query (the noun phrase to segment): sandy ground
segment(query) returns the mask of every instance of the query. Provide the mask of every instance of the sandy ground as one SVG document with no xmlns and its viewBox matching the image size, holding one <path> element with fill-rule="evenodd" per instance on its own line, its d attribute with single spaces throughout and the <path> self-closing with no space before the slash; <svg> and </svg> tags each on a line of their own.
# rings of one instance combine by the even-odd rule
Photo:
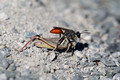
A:
<svg viewBox="0 0 120 80">
<path fill-rule="evenodd" d="M 86 0 L 88 1 L 80 0 L 50 0 L 52 1 L 46 0 L 1 0 L 0 3 L 0 52 L 2 56 L 2 50 L 6 54 L 10 54 L 9 56 L 1 58 L 1 61 L 4 60 L 4 62 L 0 62 L 0 71 L 1 69 L 0 76 L 0 80 L 116 80 L 120 80 L 120 57 L 119 59 L 120 53 L 120 45 L 119 41 L 120 31 L 119 32 L 120 27 L 119 23 L 120 17 L 118 13 L 114 14 L 115 10 L 119 12 L 115 6 L 120 4 L 117 4 L 118 1 L 114 2 L 106 0 L 90 0 L 92 1 Z M 51 53 L 50 52 L 43 48 L 39 48 L 35 47 L 32 43 L 27 46 L 28 47 L 23 50 L 23 52 L 18 53 L 15 49 L 15 48 L 20 49 L 24 44 L 30 40 L 26 34 L 27 32 L 39 34 L 42 34 L 43 37 L 47 37 L 49 38 L 54 37 L 58 37 L 58 35 L 51 34 L 49 31 L 54 27 L 52 26 L 58 26 L 63 27 L 77 31 L 82 32 L 83 30 L 87 30 L 91 33 L 88 35 L 89 34 L 82 35 L 82 38 L 88 40 L 89 48 L 90 49 L 85 49 L 82 51 L 75 51 L 74 55 L 70 57 L 64 57 L 72 52 L 66 53 L 67 52 L 60 53 L 56 60 L 52 61 L 51 58 L 54 58 L 55 54 L 53 51 L 49 56 L 48 53 Z M 97 64 L 93 61 L 97 60 L 101 61 Z M 115 55 L 118 55 L 114 57 L 111 57 Z M 10 61 L 14 61 L 12 62 L 10 64 Z"/>
</svg>

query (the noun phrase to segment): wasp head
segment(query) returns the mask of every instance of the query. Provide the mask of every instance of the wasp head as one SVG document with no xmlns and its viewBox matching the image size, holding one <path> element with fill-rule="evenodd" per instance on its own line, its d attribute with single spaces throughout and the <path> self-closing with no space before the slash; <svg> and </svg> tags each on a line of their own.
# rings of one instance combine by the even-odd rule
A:
<svg viewBox="0 0 120 80">
<path fill-rule="evenodd" d="M 79 39 L 81 35 L 81 33 L 77 31 L 76 34 Z"/>
</svg>

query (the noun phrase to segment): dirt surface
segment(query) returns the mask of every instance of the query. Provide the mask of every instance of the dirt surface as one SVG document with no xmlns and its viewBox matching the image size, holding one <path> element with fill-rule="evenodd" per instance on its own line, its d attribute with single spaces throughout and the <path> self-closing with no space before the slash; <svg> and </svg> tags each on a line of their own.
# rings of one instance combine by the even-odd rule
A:
<svg viewBox="0 0 120 80">
<path fill-rule="evenodd" d="M 120 13 L 120 1 L 116 0 L 112 1 L 113 0 L 1 0 L 0 3 L 0 61 L 0 80 L 120 80 Z M 68 57 L 72 52 L 54 52 L 48 50 L 44 48 L 38 48 L 31 43 L 27 45 L 27 47 L 20 53 L 16 51 L 15 52 L 15 48 L 20 49 L 23 45 L 27 43 L 34 34 L 39 34 L 43 37 L 47 38 L 58 37 L 58 35 L 49 33 L 52 28 L 53 30 L 53 26 L 57 26 L 72 29 L 76 32 L 77 31 L 81 32 L 84 30 L 88 30 L 91 34 L 82 34 L 80 38 L 86 39 L 81 41 L 82 44 L 86 43 L 90 45 L 86 48 L 82 49 L 82 51 L 75 50 L 73 56 Z M 82 47 L 77 47 L 80 48 Z"/>
</svg>

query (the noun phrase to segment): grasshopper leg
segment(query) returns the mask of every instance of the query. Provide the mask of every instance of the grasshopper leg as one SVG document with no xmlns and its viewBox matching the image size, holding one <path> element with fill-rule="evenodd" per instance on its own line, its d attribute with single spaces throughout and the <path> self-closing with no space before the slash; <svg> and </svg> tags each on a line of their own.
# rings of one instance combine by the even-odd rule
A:
<svg viewBox="0 0 120 80">
<path fill-rule="evenodd" d="M 32 41 L 37 37 L 39 38 L 41 36 L 37 35 L 34 35 L 22 48 L 20 50 L 16 49 L 15 50 L 19 52 L 23 51 L 24 48 Z"/>
</svg>

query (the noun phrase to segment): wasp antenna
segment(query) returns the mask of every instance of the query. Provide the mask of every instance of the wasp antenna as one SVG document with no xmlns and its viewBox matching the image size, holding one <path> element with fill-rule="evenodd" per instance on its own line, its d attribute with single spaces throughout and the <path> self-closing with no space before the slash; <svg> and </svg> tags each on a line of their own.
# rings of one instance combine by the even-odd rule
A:
<svg viewBox="0 0 120 80">
<path fill-rule="evenodd" d="M 89 43 L 90 43 L 90 41 L 83 38 L 80 38 L 79 42 L 81 39 L 83 40 Z"/>
<path fill-rule="evenodd" d="M 81 32 L 82 33 L 80 34 L 85 33 L 89 34 L 90 32 L 87 30 L 85 30 Z"/>
</svg>

